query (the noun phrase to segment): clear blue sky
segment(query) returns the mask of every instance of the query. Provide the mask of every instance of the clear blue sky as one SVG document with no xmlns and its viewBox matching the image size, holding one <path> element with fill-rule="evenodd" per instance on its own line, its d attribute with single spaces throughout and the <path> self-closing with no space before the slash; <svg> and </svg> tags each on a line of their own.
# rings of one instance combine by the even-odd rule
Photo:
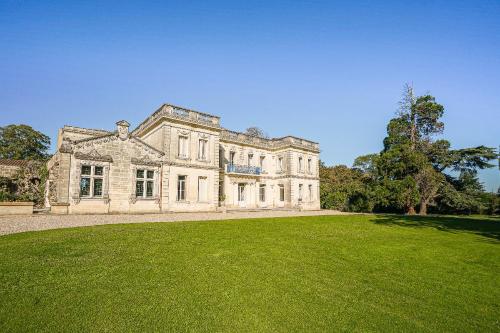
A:
<svg viewBox="0 0 500 333">
<path fill-rule="evenodd" d="M 55 141 L 57 130 L 65 124 L 112 129 L 116 120 L 127 119 L 134 127 L 165 101 L 221 116 L 224 127 L 240 131 L 252 125 L 259 126 L 273 136 L 292 134 L 321 142 L 321 158 L 328 164 L 352 164 L 355 156 L 380 151 L 387 121 L 394 115 L 404 82 L 412 82 L 418 93 L 431 92 L 445 107 L 445 137 L 457 148 L 483 144 L 498 147 L 500 141 L 500 1 L 273 1 L 151 1 L 147 2 L 107 1 L 41 1 L 1 0 L 0 8 L 0 124 L 25 123 L 49 135 Z M 488 191 L 500 185 L 499 168 L 480 173 Z"/>
</svg>

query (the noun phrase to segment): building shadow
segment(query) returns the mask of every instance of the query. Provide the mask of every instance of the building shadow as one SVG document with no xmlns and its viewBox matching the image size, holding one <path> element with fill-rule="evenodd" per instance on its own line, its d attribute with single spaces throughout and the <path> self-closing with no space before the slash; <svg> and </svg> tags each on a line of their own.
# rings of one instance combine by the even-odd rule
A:
<svg viewBox="0 0 500 333">
<path fill-rule="evenodd" d="M 414 216 L 392 215 L 376 215 L 373 221 L 376 224 L 394 226 L 410 227 L 415 228 L 428 227 L 447 232 L 464 232 L 476 234 L 481 236 L 500 241 L 500 217 L 470 217 L 448 216 Z"/>
</svg>

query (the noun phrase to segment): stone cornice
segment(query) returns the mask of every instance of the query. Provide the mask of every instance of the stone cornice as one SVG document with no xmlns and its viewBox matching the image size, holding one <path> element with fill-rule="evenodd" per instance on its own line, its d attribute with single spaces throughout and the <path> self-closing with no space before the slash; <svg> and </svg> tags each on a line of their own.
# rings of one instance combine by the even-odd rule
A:
<svg viewBox="0 0 500 333">
<path fill-rule="evenodd" d="M 99 135 L 113 133 L 110 131 L 98 129 L 91 129 L 74 126 L 65 125 L 62 129 L 64 131 L 68 131 L 76 133 L 84 134 L 89 135 Z"/>
<path fill-rule="evenodd" d="M 311 141 L 291 136 L 270 139 L 251 136 L 244 133 L 242 133 L 224 129 L 221 131 L 220 142 L 232 143 L 249 146 L 274 151 L 287 148 L 292 148 L 309 151 L 315 153 L 319 153 L 319 144 Z"/>
<path fill-rule="evenodd" d="M 132 135 L 142 135 L 153 125 L 162 119 L 167 119 L 209 128 L 219 131 L 220 129 L 220 119 L 219 117 L 196 111 L 172 105 L 173 104 L 164 104 L 156 111 L 139 125 L 137 128 L 132 131 Z"/>
<path fill-rule="evenodd" d="M 167 161 L 163 163 L 164 165 L 182 167 L 193 168 L 211 170 L 219 170 L 219 167 L 213 166 L 204 165 L 194 164 L 181 163 L 169 161 Z"/>
</svg>

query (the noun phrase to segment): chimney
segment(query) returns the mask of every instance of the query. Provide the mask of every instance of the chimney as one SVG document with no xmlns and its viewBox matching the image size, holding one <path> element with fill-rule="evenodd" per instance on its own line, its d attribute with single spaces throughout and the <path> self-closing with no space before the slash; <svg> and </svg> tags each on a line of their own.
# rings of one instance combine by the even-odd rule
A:
<svg viewBox="0 0 500 333">
<path fill-rule="evenodd" d="M 125 140 L 128 138 L 130 124 L 126 121 L 125 120 L 121 120 L 116 123 L 118 135 L 120 139 Z"/>
</svg>

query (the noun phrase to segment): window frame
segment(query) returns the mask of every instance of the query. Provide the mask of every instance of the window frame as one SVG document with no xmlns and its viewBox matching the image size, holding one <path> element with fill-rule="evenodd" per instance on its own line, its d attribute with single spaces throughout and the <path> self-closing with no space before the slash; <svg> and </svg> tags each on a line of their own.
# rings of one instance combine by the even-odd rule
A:
<svg viewBox="0 0 500 333">
<path fill-rule="evenodd" d="M 283 170 L 283 158 L 282 156 L 278 156 L 278 161 L 277 170 L 278 172 L 282 172 Z"/>
<path fill-rule="evenodd" d="M 198 176 L 198 202 L 207 202 L 209 201 L 208 196 L 208 187 L 209 189 L 208 182 L 208 177 L 206 176 Z M 203 201 L 200 195 L 201 189 L 200 184 L 202 183 L 199 181 L 203 179 L 205 182 L 205 190 L 204 188 L 205 193 L 204 195 L 205 197 Z"/>
<path fill-rule="evenodd" d="M 303 201 L 303 184 L 297 184 L 299 185 L 298 188 L 298 201 Z"/>
<path fill-rule="evenodd" d="M 88 199 L 100 199 L 104 197 L 104 178 L 105 170 L 104 166 L 100 165 L 96 165 L 88 163 L 83 163 L 80 165 L 79 190 L 79 198 Z M 82 195 L 82 179 L 89 179 L 89 186 L 88 195 Z M 95 194 L 95 180 L 100 180 L 101 182 L 100 194 L 98 195 Z M 83 174 L 83 167 L 90 167 L 90 174 Z M 96 175 L 96 168 L 100 168 L 102 170 L 100 175 Z"/>
<path fill-rule="evenodd" d="M 229 156 L 229 165 L 234 165 L 235 158 L 236 156 L 236 152 L 232 151 L 230 151 Z"/>
<path fill-rule="evenodd" d="M 178 158 L 185 159 L 189 158 L 189 136 L 185 135 L 179 135 L 178 138 Z M 185 146 L 184 144 L 180 144 L 184 141 L 185 141 Z"/>
<path fill-rule="evenodd" d="M 141 168 L 135 168 L 135 198 L 141 200 L 155 199 L 156 192 L 155 194 L 156 183 L 155 170 L 147 168 Z M 137 187 L 138 183 L 142 183 L 142 195 L 138 195 Z M 151 195 L 148 195 L 148 184 L 152 183 L 151 191 Z M 140 171 L 144 172 L 142 177 L 138 177 L 138 172 Z M 150 172 L 152 173 L 152 177 L 148 177 Z"/>
<path fill-rule="evenodd" d="M 285 186 L 283 184 L 279 184 L 278 186 L 279 190 L 279 200 L 280 202 L 284 202 L 285 200 Z"/>
<path fill-rule="evenodd" d="M 259 187 L 259 201 L 262 203 L 266 202 L 266 185 L 264 184 L 260 184 Z"/>
<path fill-rule="evenodd" d="M 262 173 L 264 170 L 264 162 L 266 158 L 266 156 L 264 155 L 260 155 L 259 160 L 259 166 L 261 170 Z"/>
<path fill-rule="evenodd" d="M 208 159 L 208 139 L 202 138 L 201 137 L 198 141 L 198 160 L 205 161 L 209 160 Z M 202 148 L 203 146 L 203 150 Z"/>
<path fill-rule="evenodd" d="M 187 175 L 178 175 L 177 178 L 176 202 L 185 202 L 187 198 L 187 177 L 188 179 Z M 181 184 L 183 184 L 182 188 L 181 189 Z M 182 181 L 181 179 L 182 176 Z M 182 195 L 182 199 L 181 197 Z"/>
</svg>

